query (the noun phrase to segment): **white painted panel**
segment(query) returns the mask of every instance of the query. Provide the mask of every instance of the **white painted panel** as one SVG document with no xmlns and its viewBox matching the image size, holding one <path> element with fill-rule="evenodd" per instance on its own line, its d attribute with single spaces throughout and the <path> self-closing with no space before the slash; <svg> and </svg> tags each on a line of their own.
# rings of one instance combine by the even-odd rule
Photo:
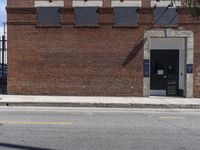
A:
<svg viewBox="0 0 200 150">
<path fill-rule="evenodd" d="M 111 4 L 112 7 L 134 7 L 132 6 L 137 7 L 141 7 L 142 5 L 142 0 L 125 0 L 121 2 L 120 0 L 113 0 Z"/>
<path fill-rule="evenodd" d="M 150 87 L 150 78 L 143 78 L 143 85 L 144 83 L 143 90 L 143 96 L 148 97 L 150 96 L 150 89 L 149 91 Z"/>
<path fill-rule="evenodd" d="M 188 98 L 192 98 L 193 96 L 193 86 L 190 85 L 193 85 L 193 74 L 191 74 L 187 73 L 186 79 L 187 78 L 186 86 L 191 88 L 189 89 L 187 89 L 186 94 L 187 99 Z"/>
<path fill-rule="evenodd" d="M 185 39 L 183 38 L 151 38 L 151 49 L 185 49 Z"/>
<path fill-rule="evenodd" d="M 160 0 L 160 2 L 156 2 L 156 0 L 152 0 L 151 3 L 151 7 L 155 7 L 153 6 L 160 7 L 164 7 L 168 6 L 171 2 L 170 0 Z M 179 0 L 175 1 L 172 2 L 176 5 L 174 6 L 181 6 L 181 0 L 177 1 Z"/>
<path fill-rule="evenodd" d="M 181 89 L 185 91 L 185 73 L 186 75 L 185 68 L 186 64 L 185 59 L 185 54 L 186 56 L 185 51 L 185 38 L 151 38 L 151 44 L 150 49 L 163 50 L 175 50 L 175 49 L 179 50 L 179 89 Z"/>
<path fill-rule="evenodd" d="M 150 95 L 155 96 L 166 96 L 166 90 L 150 90 Z"/>
<path fill-rule="evenodd" d="M 34 6 L 37 7 L 64 7 L 64 1 L 62 0 L 49 2 L 49 0 L 44 0 L 46 1 L 42 0 L 38 0 L 34 2 Z"/>
<path fill-rule="evenodd" d="M 75 7 L 102 7 L 103 5 L 103 4 L 102 0 L 90 0 L 86 1 L 82 0 L 73 0 L 72 6 Z"/>
</svg>

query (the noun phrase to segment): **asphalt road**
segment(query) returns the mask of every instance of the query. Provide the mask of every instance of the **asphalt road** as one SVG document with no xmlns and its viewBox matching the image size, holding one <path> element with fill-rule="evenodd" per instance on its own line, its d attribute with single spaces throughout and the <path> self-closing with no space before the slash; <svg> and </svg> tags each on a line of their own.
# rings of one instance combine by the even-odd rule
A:
<svg viewBox="0 0 200 150">
<path fill-rule="evenodd" d="M 81 150 L 200 150 L 200 110 L 167 110 L 133 109 L 127 109 L 79 108 L 44 108 L 40 107 L 36 108 L 26 107 L 0 107 L 0 150 Z"/>
</svg>

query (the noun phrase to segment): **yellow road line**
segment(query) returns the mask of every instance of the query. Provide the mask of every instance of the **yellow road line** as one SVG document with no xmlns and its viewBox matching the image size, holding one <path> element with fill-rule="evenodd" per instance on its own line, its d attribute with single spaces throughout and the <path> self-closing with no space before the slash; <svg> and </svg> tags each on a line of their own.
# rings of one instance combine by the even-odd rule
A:
<svg viewBox="0 0 200 150">
<path fill-rule="evenodd" d="M 170 116 L 161 116 L 158 118 L 163 119 L 184 119 L 184 117 L 180 117 Z"/>
<path fill-rule="evenodd" d="M 15 125 L 19 124 L 23 124 L 38 125 L 69 125 L 72 123 L 62 122 L 18 122 L 12 121 L 14 122 L 10 121 L 0 121 L 0 124 L 11 124 Z"/>
</svg>

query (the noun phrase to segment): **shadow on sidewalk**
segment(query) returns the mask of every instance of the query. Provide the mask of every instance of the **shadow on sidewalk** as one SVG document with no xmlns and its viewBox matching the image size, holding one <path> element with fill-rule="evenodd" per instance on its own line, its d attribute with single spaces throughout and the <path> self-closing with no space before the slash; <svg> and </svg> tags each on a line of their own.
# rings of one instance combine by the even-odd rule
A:
<svg viewBox="0 0 200 150">
<path fill-rule="evenodd" d="M 26 150 L 54 150 L 52 149 L 42 148 L 29 146 L 21 145 L 14 144 L 8 143 L 0 143 L 0 150 L 2 146 L 3 147 L 6 148 L 4 147 L 11 149 Z"/>
</svg>

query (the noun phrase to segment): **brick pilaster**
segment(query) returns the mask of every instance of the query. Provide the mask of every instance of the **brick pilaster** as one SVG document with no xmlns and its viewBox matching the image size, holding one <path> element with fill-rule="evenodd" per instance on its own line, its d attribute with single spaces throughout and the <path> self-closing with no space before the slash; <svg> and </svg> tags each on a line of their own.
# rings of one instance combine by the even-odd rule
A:
<svg viewBox="0 0 200 150">
<path fill-rule="evenodd" d="M 142 7 L 151 7 L 151 0 L 142 0 Z"/>
<path fill-rule="evenodd" d="M 64 7 L 72 7 L 72 4 L 73 0 L 64 0 Z"/>
<path fill-rule="evenodd" d="M 103 2 L 103 7 L 111 7 L 111 4 L 112 0 L 102 0 Z"/>
</svg>

